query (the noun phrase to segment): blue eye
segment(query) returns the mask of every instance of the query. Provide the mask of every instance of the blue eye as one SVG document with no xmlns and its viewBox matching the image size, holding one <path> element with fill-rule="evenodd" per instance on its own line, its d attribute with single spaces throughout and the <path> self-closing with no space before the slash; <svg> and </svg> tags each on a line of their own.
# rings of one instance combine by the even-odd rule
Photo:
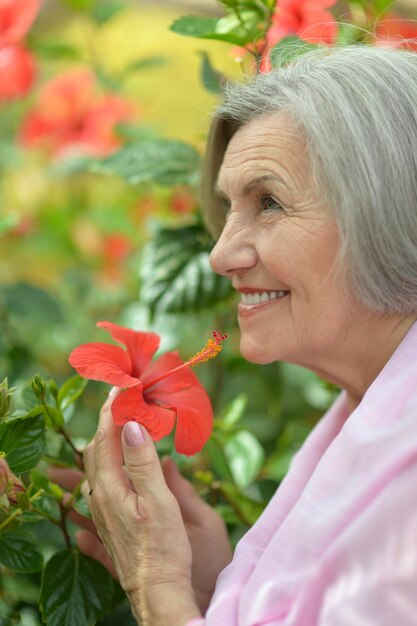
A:
<svg viewBox="0 0 417 626">
<path fill-rule="evenodd" d="M 259 197 L 261 204 L 261 206 L 262 210 L 267 211 L 282 211 L 284 210 L 281 204 L 276 200 L 269 194 L 263 194 Z"/>
</svg>

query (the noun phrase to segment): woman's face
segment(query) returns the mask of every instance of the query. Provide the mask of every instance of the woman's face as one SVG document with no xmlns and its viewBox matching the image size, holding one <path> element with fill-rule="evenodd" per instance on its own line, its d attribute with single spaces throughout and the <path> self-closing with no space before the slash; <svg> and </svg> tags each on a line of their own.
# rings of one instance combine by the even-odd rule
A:
<svg viewBox="0 0 417 626">
<path fill-rule="evenodd" d="M 229 214 L 222 234 L 211 255 L 211 265 L 216 272 L 229 278 L 236 290 L 241 293 L 241 301 L 238 307 L 238 318 L 241 331 L 241 350 L 244 357 L 253 362 L 266 363 L 283 359 L 321 371 L 321 358 L 346 338 L 354 323 L 358 305 L 331 270 L 340 243 L 333 213 L 316 192 L 302 134 L 293 127 L 286 115 L 280 114 L 254 120 L 238 130 L 229 143 L 217 181 L 218 194 L 229 207 Z"/>
</svg>

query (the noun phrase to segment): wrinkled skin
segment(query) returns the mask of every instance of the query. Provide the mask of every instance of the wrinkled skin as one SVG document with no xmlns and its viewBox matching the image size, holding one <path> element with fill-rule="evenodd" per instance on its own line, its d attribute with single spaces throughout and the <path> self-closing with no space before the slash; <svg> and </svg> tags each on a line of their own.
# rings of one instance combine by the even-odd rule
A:
<svg viewBox="0 0 417 626">
<path fill-rule="evenodd" d="M 124 589 L 135 594 L 140 585 L 138 574 L 148 580 L 145 584 L 162 584 L 160 561 L 164 562 L 163 574 L 168 585 L 171 577 L 186 579 L 191 570 L 191 582 L 196 604 L 203 614 L 206 610 L 212 596 L 218 575 L 232 559 L 232 553 L 223 519 L 199 497 L 190 483 L 182 477 L 172 459 L 165 457 L 160 464 L 155 455 L 146 460 L 150 467 L 142 470 L 149 473 L 149 482 L 141 498 L 129 488 L 123 493 L 123 500 L 110 488 L 115 481 L 106 470 L 100 479 L 96 474 L 95 457 L 102 455 L 106 460 L 111 455 L 116 463 L 118 452 L 111 451 L 111 440 L 100 427 L 95 438 L 83 453 L 89 482 L 80 471 L 52 467 L 49 473 L 50 478 L 70 491 L 74 490 L 80 481 L 84 481 L 82 490 L 92 510 L 94 522 L 73 511 L 69 514 L 70 518 L 82 528 L 76 536 L 79 549 L 85 554 L 101 562 L 114 577 L 118 578 Z M 114 439 L 120 441 L 120 429 L 112 425 L 108 403 L 103 407 L 100 423 L 106 423 Z M 138 500 L 139 504 L 139 517 L 148 516 L 152 520 L 152 534 L 147 531 L 145 540 L 138 532 Z M 147 563 L 147 572 L 139 574 L 138 561 Z M 156 501 L 147 502 L 147 495 L 157 495 Z M 89 496 L 90 484 L 94 484 L 94 494 Z M 108 480 L 110 486 L 103 485 Z M 154 450 L 152 442 L 149 447 Z"/>
</svg>

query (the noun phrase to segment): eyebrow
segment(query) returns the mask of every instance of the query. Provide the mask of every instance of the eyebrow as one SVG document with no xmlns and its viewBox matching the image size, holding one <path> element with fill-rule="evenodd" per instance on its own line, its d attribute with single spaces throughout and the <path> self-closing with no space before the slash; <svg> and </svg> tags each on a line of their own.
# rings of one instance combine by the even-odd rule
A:
<svg viewBox="0 0 417 626">
<path fill-rule="evenodd" d="M 256 178 L 248 182 L 244 187 L 242 192 L 245 196 L 249 195 L 252 190 L 261 184 L 265 182 L 272 181 L 277 181 L 285 184 L 282 178 L 276 175 L 271 174 L 267 174 Z M 219 196 L 227 200 L 229 200 L 228 196 L 216 185 L 214 191 Z"/>
</svg>

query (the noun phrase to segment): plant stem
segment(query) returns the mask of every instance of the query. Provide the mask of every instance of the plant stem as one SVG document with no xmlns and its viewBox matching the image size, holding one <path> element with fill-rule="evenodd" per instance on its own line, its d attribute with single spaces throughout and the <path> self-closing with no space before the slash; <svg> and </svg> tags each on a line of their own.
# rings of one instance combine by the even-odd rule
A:
<svg viewBox="0 0 417 626">
<path fill-rule="evenodd" d="M 0 524 L 0 530 L 1 530 L 17 517 L 23 513 L 23 510 L 20 508 L 13 510 L 13 513 Z M 44 491 L 43 489 L 39 489 L 30 499 L 29 497 L 29 502 L 32 503 L 42 495 Z"/>
<path fill-rule="evenodd" d="M 75 488 L 71 495 L 69 499 L 63 506 L 68 510 L 72 509 L 73 505 L 74 502 L 80 493 L 82 485 L 86 478 L 82 478 Z"/>
<path fill-rule="evenodd" d="M 84 466 L 82 458 L 82 453 L 76 448 L 68 434 L 63 427 L 61 427 L 58 432 L 63 436 L 71 448 L 74 452 L 81 468 L 82 469 L 84 469 Z"/>
<path fill-rule="evenodd" d="M 61 503 L 59 503 L 59 506 L 61 514 L 61 519 L 59 525 L 62 531 L 67 546 L 70 550 L 72 548 L 71 541 L 68 532 L 66 524 L 66 520 L 67 510 L 65 506 Z"/>
<path fill-rule="evenodd" d="M 0 530 L 1 530 L 17 517 L 23 513 L 23 510 L 20 508 L 14 510 L 13 513 L 0 524 Z"/>
</svg>

